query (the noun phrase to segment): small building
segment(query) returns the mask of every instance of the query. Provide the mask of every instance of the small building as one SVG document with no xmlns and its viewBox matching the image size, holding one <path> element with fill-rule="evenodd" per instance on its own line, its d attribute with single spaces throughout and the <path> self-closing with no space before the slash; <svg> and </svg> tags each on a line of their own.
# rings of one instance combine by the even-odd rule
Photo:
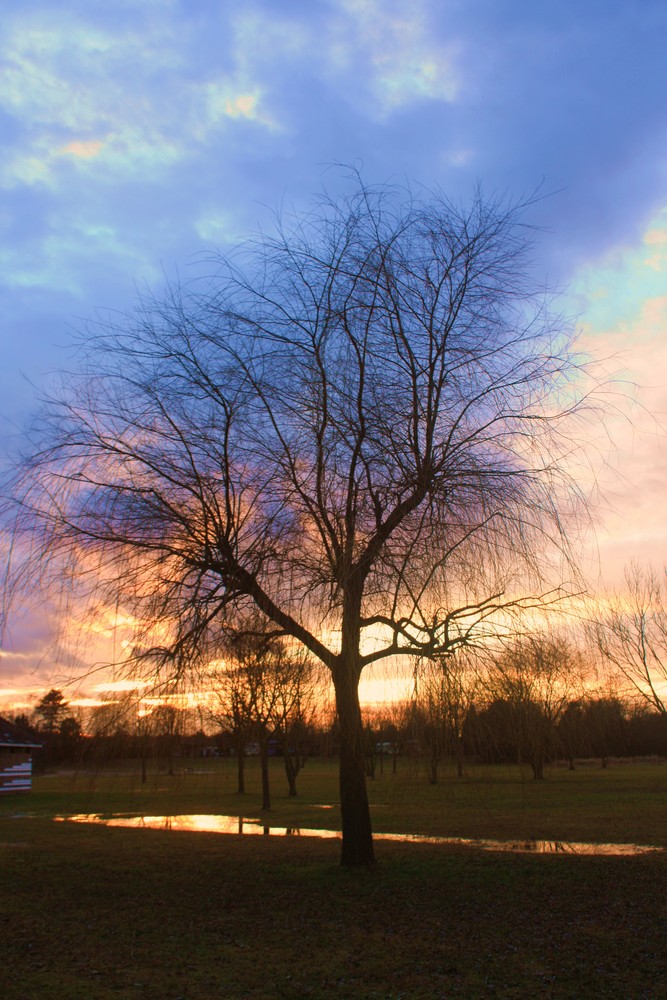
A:
<svg viewBox="0 0 667 1000">
<path fill-rule="evenodd" d="M 11 792 L 26 792 L 31 790 L 32 778 L 32 753 L 41 745 L 34 742 L 30 736 L 17 726 L 0 717 L 0 795 Z"/>
</svg>

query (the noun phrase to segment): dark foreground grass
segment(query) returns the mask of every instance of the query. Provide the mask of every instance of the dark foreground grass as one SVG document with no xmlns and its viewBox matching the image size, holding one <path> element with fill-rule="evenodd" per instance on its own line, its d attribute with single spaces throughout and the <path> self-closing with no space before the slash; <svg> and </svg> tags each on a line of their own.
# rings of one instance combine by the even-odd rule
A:
<svg viewBox="0 0 667 1000">
<path fill-rule="evenodd" d="M 302 837 L 252 838 L 53 823 L 49 816 L 67 801 L 72 776 L 40 780 L 35 796 L 3 801 L 0 816 L 0 999 L 7 1000 L 218 1000 L 222 998 L 511 998 L 612 998 L 616 1000 L 663 1000 L 667 995 L 667 853 L 632 857 L 530 856 L 384 842 L 378 845 L 379 866 L 373 871 L 344 871 L 338 865 L 339 843 Z M 372 786 L 372 797 L 387 826 L 402 826 L 416 800 L 431 803 L 414 817 L 419 825 L 447 826 L 442 813 L 465 829 L 442 832 L 484 835 L 500 822 L 520 836 L 530 836 L 525 824 L 544 826 L 539 832 L 554 840 L 568 827 L 581 839 L 614 840 L 604 826 L 592 837 L 594 819 L 605 816 L 621 830 L 660 828 L 655 837 L 636 838 L 660 843 L 665 829 L 654 805 L 664 799 L 665 769 L 638 769 L 633 783 L 620 768 L 610 775 L 553 776 L 536 792 L 511 772 L 499 772 L 495 788 L 482 797 L 480 785 L 417 794 L 408 778 L 391 782 L 388 775 Z M 183 802 L 175 811 L 235 811 L 213 807 L 202 785 L 157 782 L 130 795 L 125 777 L 98 775 L 94 784 L 70 788 L 74 813 L 84 803 L 100 812 L 140 800 L 158 812 Z M 283 819 L 290 809 L 315 814 L 331 781 L 330 769 L 312 770 L 299 807 L 278 796 L 275 810 Z M 225 805 L 235 801 L 233 791 L 218 779 L 217 792 Z M 36 818 L 13 818 L 11 813 L 35 808 Z M 643 801 L 649 823 L 632 817 Z M 643 793 L 632 797 L 638 781 Z"/>
<path fill-rule="evenodd" d="M 667 994 L 664 891 L 667 869 L 664 856 L 625 858 L 496 855 L 403 844 L 383 845 L 377 870 L 348 872 L 339 868 L 337 842 L 287 838 L 242 838 L 54 824 L 43 820 L 4 820 L 0 825 L 0 861 L 2 868 L 0 994 L 6 1000 L 131 1000 L 215 1000 L 223 997 L 546 998 L 664 998 Z"/>
</svg>

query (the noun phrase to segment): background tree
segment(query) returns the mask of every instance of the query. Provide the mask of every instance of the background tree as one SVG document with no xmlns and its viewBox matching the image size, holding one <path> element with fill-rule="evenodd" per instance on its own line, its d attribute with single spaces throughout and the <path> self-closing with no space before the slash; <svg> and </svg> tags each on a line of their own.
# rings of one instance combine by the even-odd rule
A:
<svg viewBox="0 0 667 1000">
<path fill-rule="evenodd" d="M 262 637 L 253 637 L 243 636 L 238 643 L 238 654 L 244 674 L 253 726 L 253 734 L 259 747 L 262 793 L 262 809 L 268 811 L 271 807 L 269 766 L 269 744 L 276 731 L 276 716 L 279 711 L 280 692 L 283 686 L 283 673 L 286 667 L 286 658 L 284 649 L 278 641 Z"/>
<path fill-rule="evenodd" d="M 249 740 L 256 741 L 259 747 L 262 782 L 262 808 L 267 811 L 271 806 L 269 771 L 269 751 L 271 740 L 276 740 L 284 752 L 285 768 L 290 795 L 296 795 L 296 780 L 302 761 L 299 744 L 310 718 L 310 708 L 313 695 L 314 675 L 311 658 L 302 649 L 290 650 L 285 643 L 256 630 L 229 635 L 224 647 L 224 664 L 217 667 L 213 675 L 213 685 L 211 717 L 232 736 L 238 761 L 239 793 L 244 791 L 244 755 Z"/>
<path fill-rule="evenodd" d="M 584 725 L 589 753 L 593 756 L 599 757 L 603 768 L 607 766 L 610 755 L 624 756 L 627 752 L 626 727 L 626 720 L 623 707 L 619 699 L 615 697 L 599 697 L 586 699 L 584 710 Z"/>
<path fill-rule="evenodd" d="M 28 735 L 37 736 L 38 732 L 30 718 L 24 711 L 13 715 L 9 717 L 11 721 Z"/>
<path fill-rule="evenodd" d="M 310 656 L 305 650 L 284 650 L 274 669 L 272 681 L 276 688 L 273 712 L 273 730 L 282 751 L 289 792 L 289 796 L 297 796 L 297 777 L 307 758 L 306 738 L 315 718 L 314 705 L 317 694 L 317 672 Z"/>
<path fill-rule="evenodd" d="M 517 763 L 520 759 L 520 755 L 512 709 L 508 701 L 502 698 L 495 698 L 476 711 L 471 711 L 466 722 L 466 742 L 478 759 L 487 763 Z"/>
<path fill-rule="evenodd" d="M 626 750 L 632 756 L 656 756 L 667 757 L 667 714 L 651 710 L 644 701 L 634 705 L 626 706 Z"/>
<path fill-rule="evenodd" d="M 385 758 L 388 750 L 391 757 L 391 765 L 392 773 L 396 775 L 401 739 L 401 734 L 400 730 L 404 722 L 404 704 L 387 702 L 377 708 L 374 721 L 378 741 L 384 748 L 379 760 L 380 772 L 384 774 Z"/>
<path fill-rule="evenodd" d="M 565 757 L 568 761 L 570 770 L 575 770 L 575 758 L 585 756 L 588 750 L 589 742 L 586 732 L 585 715 L 585 701 L 581 697 L 571 701 L 565 706 L 557 725 L 558 747 L 559 754 Z"/>
<path fill-rule="evenodd" d="M 146 759 L 149 749 L 145 717 L 139 713 L 143 711 L 136 691 L 127 691 L 89 710 L 86 719 L 86 730 L 90 737 L 91 751 L 96 761 L 103 763 L 136 755 L 141 759 L 142 782 L 147 781 L 146 766 Z"/>
<path fill-rule="evenodd" d="M 62 755 L 61 729 L 64 724 L 67 749 L 73 750 L 73 741 L 67 737 L 73 734 L 72 726 L 78 726 L 78 721 L 68 712 L 69 706 L 61 690 L 51 689 L 40 700 L 35 707 L 33 714 L 34 721 L 43 745 L 43 765 L 46 766 L 59 760 Z"/>
<path fill-rule="evenodd" d="M 535 780 L 544 778 L 544 765 L 554 754 L 557 744 L 557 725 L 569 705 L 582 677 L 580 655 L 565 640 L 536 633 L 516 640 L 490 665 L 485 684 L 488 694 L 495 702 L 502 701 L 508 707 L 508 724 L 504 727 L 515 741 L 520 759 L 531 766 Z"/>
<path fill-rule="evenodd" d="M 465 209 L 436 192 L 419 197 L 398 188 L 365 188 L 356 177 L 349 197 L 321 198 L 311 214 L 278 222 L 275 235 L 262 236 L 220 264 L 210 279 L 144 304 L 136 321 L 99 327 L 84 338 L 81 374 L 66 376 L 34 427 L 34 445 L 11 489 L 18 530 L 30 537 L 19 547 L 53 584 L 68 568 L 67 592 L 129 609 L 137 626 L 136 643 L 177 665 L 192 662 L 182 649 L 206 658 L 221 621 L 235 623 L 257 608 L 276 633 L 298 641 L 331 672 L 339 721 L 342 863 L 360 866 L 374 862 L 358 687 L 363 668 L 389 658 L 437 655 L 489 637 L 510 624 L 510 611 L 539 604 L 562 579 L 566 543 L 581 497 L 569 475 L 577 417 L 584 412 L 582 368 L 559 319 L 551 319 L 529 278 L 529 230 L 521 224 L 521 208 L 475 197 Z"/>
<path fill-rule="evenodd" d="M 601 605 L 591 627 L 592 636 L 597 649 L 623 680 L 651 706 L 663 714 L 667 714 L 667 569 L 660 571 L 634 563 L 625 570 L 625 586 L 622 591 L 609 596 Z"/>
<path fill-rule="evenodd" d="M 456 761 L 457 776 L 462 777 L 464 772 L 464 726 L 479 686 L 476 667 L 466 649 L 461 649 L 452 654 L 425 659 L 418 663 L 415 669 L 415 708 L 422 721 L 421 743 L 425 750 L 429 768 L 429 781 L 433 784 L 437 783 L 439 767 L 443 759 L 449 756 Z"/>
<path fill-rule="evenodd" d="M 33 712 L 33 725 L 42 742 L 45 763 L 77 759 L 83 748 L 83 736 L 80 719 L 72 711 L 62 692 L 57 689 L 51 689 L 38 702 Z"/>
<path fill-rule="evenodd" d="M 164 700 L 154 706 L 145 717 L 145 727 L 151 734 L 155 742 L 159 757 L 163 760 L 168 775 L 173 777 L 175 773 L 174 757 L 177 743 L 183 732 L 184 714 L 183 709 L 169 700 Z"/>
<path fill-rule="evenodd" d="M 60 757 L 65 760 L 73 760 L 78 758 L 83 750 L 84 742 L 84 738 L 80 720 L 72 715 L 67 715 L 60 724 L 58 745 Z"/>
<path fill-rule="evenodd" d="M 68 704 L 62 692 L 57 689 L 52 689 L 43 696 L 34 708 L 34 715 L 39 731 L 48 737 L 54 737 L 59 731 L 61 723 L 67 714 Z"/>
<path fill-rule="evenodd" d="M 237 763 L 237 794 L 245 794 L 245 756 L 246 746 L 252 737 L 254 726 L 252 689 L 249 684 L 244 664 L 237 656 L 231 656 L 223 663 L 218 662 L 211 675 L 211 692 L 209 702 L 210 717 L 220 727 L 223 732 L 229 734 Z"/>
</svg>

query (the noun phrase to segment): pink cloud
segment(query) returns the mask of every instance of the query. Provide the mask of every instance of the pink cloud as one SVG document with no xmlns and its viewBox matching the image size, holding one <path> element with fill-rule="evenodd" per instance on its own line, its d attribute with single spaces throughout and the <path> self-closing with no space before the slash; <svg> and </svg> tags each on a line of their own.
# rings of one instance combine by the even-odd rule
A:
<svg viewBox="0 0 667 1000">
<path fill-rule="evenodd" d="M 90 140 L 86 141 L 76 140 L 60 148 L 58 151 L 60 155 L 68 155 L 82 159 L 94 159 L 100 152 L 105 144 L 102 140 Z"/>
</svg>

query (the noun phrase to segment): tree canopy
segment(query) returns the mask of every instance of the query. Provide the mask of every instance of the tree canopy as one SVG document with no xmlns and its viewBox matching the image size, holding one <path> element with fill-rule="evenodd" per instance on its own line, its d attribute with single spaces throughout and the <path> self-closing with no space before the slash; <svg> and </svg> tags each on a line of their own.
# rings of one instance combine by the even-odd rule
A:
<svg viewBox="0 0 667 1000">
<path fill-rule="evenodd" d="M 392 657 L 441 655 L 499 632 L 511 613 L 542 603 L 557 593 L 568 567 L 569 531 L 585 499 L 567 469 L 586 402 L 582 364 L 562 323 L 552 317 L 530 280 L 530 231 L 521 224 L 521 208 L 476 196 L 468 207 L 455 206 L 437 191 L 420 197 L 396 187 L 368 188 L 358 181 L 348 197 L 319 199 L 309 214 L 278 220 L 276 230 L 217 260 L 209 278 L 146 301 L 131 319 L 113 318 L 83 335 L 80 368 L 47 400 L 34 429 L 33 446 L 11 488 L 17 529 L 30 539 L 29 563 L 44 566 L 43 581 L 67 578 L 72 594 L 122 605 L 136 622 L 133 669 L 160 656 L 177 671 L 213 655 L 222 634 L 255 629 L 259 612 L 264 633 L 303 645 L 331 671 L 341 729 L 341 793 L 344 864 L 371 864 L 373 852 L 364 775 L 358 683 L 364 667 Z"/>
</svg>

